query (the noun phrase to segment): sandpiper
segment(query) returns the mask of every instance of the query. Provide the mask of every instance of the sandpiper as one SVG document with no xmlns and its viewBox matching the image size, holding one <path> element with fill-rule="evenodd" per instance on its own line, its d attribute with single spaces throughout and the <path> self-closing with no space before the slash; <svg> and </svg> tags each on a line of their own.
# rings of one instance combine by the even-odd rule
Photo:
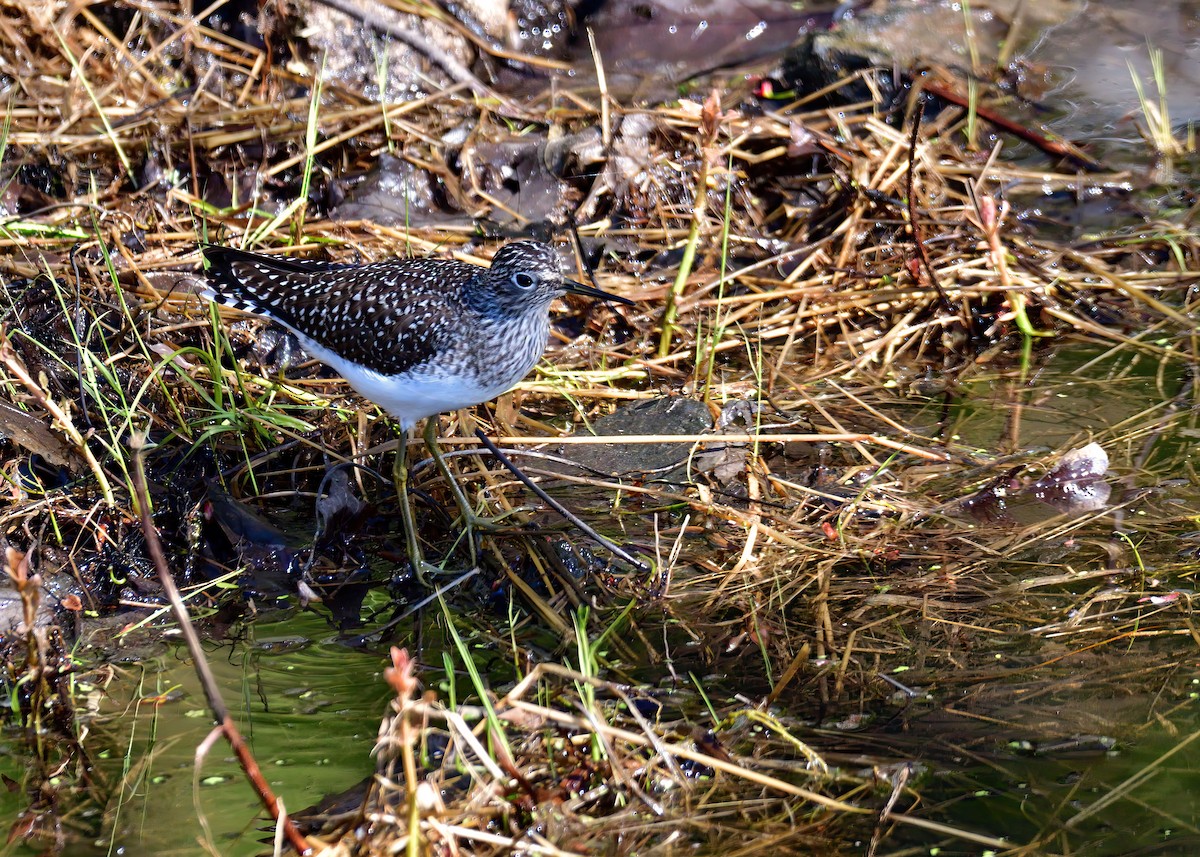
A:
<svg viewBox="0 0 1200 857">
<path fill-rule="evenodd" d="M 350 265 L 287 258 L 213 245 L 202 247 L 209 287 L 201 294 L 218 303 L 270 318 L 292 331 L 309 354 L 334 369 L 358 392 L 396 418 L 406 432 L 422 419 L 488 401 L 517 385 L 543 354 L 549 337 L 549 307 L 556 298 L 568 292 L 629 305 L 633 302 L 563 277 L 554 249 L 540 242 L 518 241 L 502 246 L 487 269 L 454 260 L 425 258 Z M 401 498 L 411 562 L 423 578 L 424 570 L 409 503 Z M 444 475 L 449 477 L 436 445 L 436 420 L 428 421 L 425 440 Z M 403 451 L 398 456 L 396 472 L 402 495 L 408 478 Z M 471 514 L 456 484 L 449 480 L 466 517 Z"/>
</svg>

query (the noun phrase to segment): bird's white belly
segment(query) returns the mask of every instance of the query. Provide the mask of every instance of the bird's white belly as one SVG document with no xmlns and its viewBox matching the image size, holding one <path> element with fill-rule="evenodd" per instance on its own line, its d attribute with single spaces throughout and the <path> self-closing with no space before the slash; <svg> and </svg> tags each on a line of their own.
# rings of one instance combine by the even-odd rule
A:
<svg viewBox="0 0 1200 857">
<path fill-rule="evenodd" d="M 427 373 L 409 373 L 398 376 L 387 376 L 359 365 L 300 335 L 301 343 L 308 354 L 337 371 L 359 394 L 378 405 L 400 422 L 402 429 L 407 430 L 423 418 L 489 401 L 515 386 L 533 365 L 528 366 L 516 377 L 492 378 L 489 385 L 478 384 L 468 377 Z"/>
</svg>

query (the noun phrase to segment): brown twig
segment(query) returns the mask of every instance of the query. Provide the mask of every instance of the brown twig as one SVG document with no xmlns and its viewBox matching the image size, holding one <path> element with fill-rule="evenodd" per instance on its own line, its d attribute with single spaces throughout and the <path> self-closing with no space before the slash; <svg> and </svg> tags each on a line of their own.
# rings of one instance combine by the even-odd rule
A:
<svg viewBox="0 0 1200 857">
<path fill-rule="evenodd" d="M 920 127 L 924 112 L 925 99 L 918 93 L 915 114 L 912 119 L 912 125 L 909 142 L 909 159 L 906 179 L 907 209 L 915 251 L 921 266 L 938 296 L 943 309 L 950 315 L 956 314 L 953 306 L 935 274 L 924 245 L 917 217 L 917 208 L 915 200 L 915 176 Z"/>
<path fill-rule="evenodd" d="M 1098 171 L 1103 169 L 1103 165 L 1067 141 L 1055 138 L 1044 132 L 1037 131 L 1013 121 L 984 106 L 976 104 L 975 111 L 978 116 L 1001 130 L 1011 134 L 1039 149 L 1049 155 L 1066 159 L 1086 171 Z M 921 86 L 924 90 L 947 102 L 966 108 L 970 106 L 970 99 L 950 88 L 934 82 L 927 81 Z"/>
<path fill-rule="evenodd" d="M 144 471 L 144 437 L 136 434 L 130 442 L 134 455 L 133 486 L 147 549 L 183 636 L 209 707 L 220 730 L 234 751 L 247 777 L 266 809 L 277 823 L 280 819 L 280 805 L 235 724 L 224 701 L 206 658 L 200 641 L 176 586 L 151 517 L 151 503 Z M 287 839 L 299 854 L 307 854 L 311 849 L 310 845 L 289 818 L 283 817 L 282 822 Z"/>
</svg>

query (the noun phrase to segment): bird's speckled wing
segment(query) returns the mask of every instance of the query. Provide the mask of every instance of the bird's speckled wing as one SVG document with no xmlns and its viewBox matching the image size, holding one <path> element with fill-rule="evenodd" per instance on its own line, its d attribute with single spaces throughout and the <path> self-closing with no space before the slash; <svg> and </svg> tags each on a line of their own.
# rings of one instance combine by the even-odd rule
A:
<svg viewBox="0 0 1200 857">
<path fill-rule="evenodd" d="M 380 374 L 393 375 L 411 371 L 454 344 L 455 332 L 467 307 L 460 301 L 464 277 L 461 266 L 439 260 L 404 260 L 361 266 L 347 266 L 261 255 L 226 247 L 204 246 L 209 288 L 204 294 L 213 301 L 274 319 L 300 335 Z"/>
</svg>

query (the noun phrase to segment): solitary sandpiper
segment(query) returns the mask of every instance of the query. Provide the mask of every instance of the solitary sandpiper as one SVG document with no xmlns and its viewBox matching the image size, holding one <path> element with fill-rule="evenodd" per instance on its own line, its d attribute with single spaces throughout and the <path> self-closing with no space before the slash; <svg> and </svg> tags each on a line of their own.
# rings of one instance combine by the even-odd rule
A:
<svg viewBox="0 0 1200 857">
<path fill-rule="evenodd" d="M 409 259 L 350 265 L 286 258 L 212 245 L 203 246 L 209 288 L 202 294 L 218 303 L 270 318 L 292 331 L 309 354 L 337 371 L 354 389 L 395 417 L 406 432 L 423 418 L 489 401 L 517 384 L 543 355 L 549 336 L 549 307 L 556 298 L 569 292 L 630 305 L 631 301 L 562 277 L 555 251 L 543 242 L 519 241 L 502 246 L 487 269 L 453 260 Z M 423 566 L 409 503 L 402 497 L 410 558 L 421 575 Z M 444 476 L 449 477 L 436 446 L 436 420 L 429 420 L 424 438 Z M 402 452 L 396 461 L 401 494 L 408 479 Z M 456 484 L 449 480 L 465 515 L 470 513 Z"/>
</svg>

